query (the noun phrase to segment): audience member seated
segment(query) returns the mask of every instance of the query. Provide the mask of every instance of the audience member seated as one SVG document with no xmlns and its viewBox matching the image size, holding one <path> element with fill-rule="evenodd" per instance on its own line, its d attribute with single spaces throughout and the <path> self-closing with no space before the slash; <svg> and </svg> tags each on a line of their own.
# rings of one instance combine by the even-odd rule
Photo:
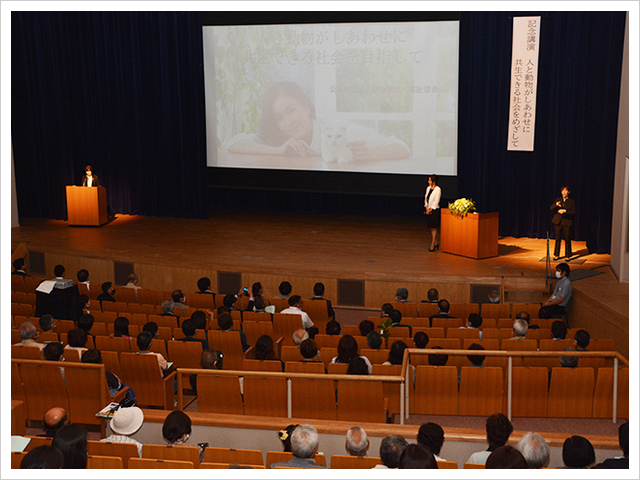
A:
<svg viewBox="0 0 640 480">
<path fill-rule="evenodd" d="M 270 468 L 274 468 L 280 466 L 284 467 L 305 468 L 326 468 L 315 463 L 314 457 L 318 449 L 319 437 L 316 428 L 308 424 L 297 426 L 291 435 L 291 446 L 294 457 L 290 461 L 273 463 Z"/>
<path fill-rule="evenodd" d="M 81 363 L 102 364 L 102 358 L 100 349 L 92 348 L 94 349 L 89 349 L 84 352 L 81 356 Z"/>
<path fill-rule="evenodd" d="M 426 448 L 420 444 L 410 444 L 404 449 L 398 463 L 398 469 L 439 469 L 434 455 Z"/>
<path fill-rule="evenodd" d="M 58 431 L 53 438 L 51 446 L 57 448 L 62 454 L 64 458 L 64 469 L 87 469 L 87 430 L 82 426 L 78 424 L 69 424 Z"/>
<path fill-rule="evenodd" d="M 408 442 L 401 436 L 397 435 L 388 435 L 381 441 L 379 453 L 382 463 L 372 468 L 379 469 L 397 469 L 400 458 L 404 450 L 408 446 Z"/>
<path fill-rule="evenodd" d="M 369 347 L 370 348 L 376 350 L 380 349 L 382 345 L 383 340 L 382 337 L 379 332 L 375 331 L 371 331 L 367 336 L 367 343 Z"/>
<path fill-rule="evenodd" d="M 83 284 L 87 286 L 87 290 L 90 291 L 89 273 L 87 269 L 82 269 L 77 272 L 77 276 L 78 284 Z"/>
<path fill-rule="evenodd" d="M 427 295 L 427 300 L 422 300 L 421 303 L 438 303 L 439 299 L 439 293 L 437 289 L 433 288 L 432 288 L 428 290 Z"/>
<path fill-rule="evenodd" d="M 539 329 L 539 325 L 531 325 L 530 322 L 530 317 L 529 313 L 525 311 L 520 311 L 515 317 L 515 319 L 522 319 L 526 321 L 527 323 L 528 329 Z"/>
<path fill-rule="evenodd" d="M 182 309 L 183 316 L 184 318 L 185 310 L 186 308 L 190 308 L 185 303 L 186 299 L 183 293 L 180 289 L 179 289 L 172 291 L 171 297 L 174 302 L 174 308 L 178 308 Z"/>
<path fill-rule="evenodd" d="M 551 333 L 554 340 L 564 340 L 566 337 L 568 329 L 566 323 L 559 320 L 557 320 L 552 323 L 551 328 Z"/>
<path fill-rule="evenodd" d="M 131 337 L 129 333 L 129 319 L 126 317 L 117 317 L 114 321 L 114 332 L 109 336 L 112 338 L 116 337 L 120 337 L 128 339 L 131 348 Z"/>
<path fill-rule="evenodd" d="M 416 348 L 425 349 L 429 342 L 429 336 L 424 332 L 419 331 L 421 332 L 416 332 L 413 338 L 414 343 Z"/>
<path fill-rule="evenodd" d="M 213 369 L 222 370 L 223 366 L 223 355 L 221 351 L 209 349 L 205 349 L 202 353 L 200 359 L 201 367 L 204 369 Z M 193 390 L 197 396 L 197 374 L 190 375 L 190 383 Z"/>
<path fill-rule="evenodd" d="M 445 439 L 443 430 L 441 426 L 433 422 L 429 422 L 422 425 L 419 429 L 417 437 L 417 442 L 425 447 L 432 453 L 437 461 L 447 461 L 444 459 L 439 457 L 439 455 Z"/>
<path fill-rule="evenodd" d="M 151 335 L 153 340 L 159 336 L 159 330 L 158 326 L 156 322 L 146 322 L 142 329 L 143 332 L 149 332 Z"/>
<path fill-rule="evenodd" d="M 302 298 L 298 295 L 295 295 L 288 298 L 289 308 L 282 310 L 281 313 L 286 314 L 296 314 L 301 316 L 302 320 L 302 328 L 308 331 L 314 324 L 311 320 L 308 314 L 302 310 L 303 304 Z"/>
<path fill-rule="evenodd" d="M 69 424 L 70 422 L 68 413 L 63 408 L 59 407 L 53 407 L 46 412 L 43 419 L 44 431 L 45 431 L 44 436 L 47 437 L 52 437 L 63 427 Z"/>
<path fill-rule="evenodd" d="M 219 314 L 218 319 L 218 324 L 219 328 L 223 331 L 232 331 L 233 323 L 233 318 L 229 312 L 224 312 Z M 243 352 L 246 352 L 250 346 L 248 345 L 246 336 L 244 332 L 240 331 L 240 338 L 242 346 Z"/>
<path fill-rule="evenodd" d="M 54 273 L 56 284 L 53 288 L 65 288 L 66 283 L 67 283 L 63 276 L 65 272 L 65 269 L 63 265 L 56 265 L 54 268 Z"/>
<path fill-rule="evenodd" d="M 299 426 L 298 424 L 290 424 L 285 429 L 278 431 L 278 436 L 281 441 L 283 445 L 283 452 L 292 452 L 291 445 L 291 435 L 295 429 L 295 428 Z"/>
<path fill-rule="evenodd" d="M 405 303 L 409 303 L 408 298 L 409 293 L 407 288 L 405 287 L 399 287 L 396 291 L 395 300 L 396 302 Z"/>
<path fill-rule="evenodd" d="M 139 278 L 137 274 L 133 273 L 132 273 L 127 277 L 127 282 L 123 288 L 127 288 L 140 289 L 142 288 L 139 286 Z"/>
<path fill-rule="evenodd" d="M 577 356 L 560 356 L 559 359 L 560 365 L 563 367 L 572 368 L 576 368 L 578 365 L 579 361 L 579 357 Z M 563 349 L 563 351 L 577 351 L 572 348 L 565 348 L 567 349 Z M 550 375 L 551 377 L 551 373 L 550 371 Z"/>
<path fill-rule="evenodd" d="M 309 338 L 314 339 L 315 339 L 315 335 L 319 334 L 319 330 L 316 326 L 309 328 L 307 331 L 309 335 Z"/>
<path fill-rule="evenodd" d="M 77 328 L 83 330 L 89 335 L 94 323 L 94 319 L 93 315 L 89 314 L 83 314 L 77 322 Z"/>
<path fill-rule="evenodd" d="M 548 467 L 550 459 L 550 448 L 542 436 L 537 433 L 529 432 L 521 437 L 517 445 L 517 448 L 526 460 L 529 469 L 540 469 Z"/>
<path fill-rule="evenodd" d="M 100 302 L 101 308 L 103 301 L 115 302 L 116 300 L 114 296 L 115 292 L 115 286 L 110 282 L 105 282 L 101 284 L 102 293 L 96 298 Z"/>
<path fill-rule="evenodd" d="M 345 444 L 345 448 L 348 454 L 352 456 L 362 457 L 366 455 L 370 445 L 370 442 L 364 429 L 358 426 L 354 426 L 347 431 Z"/>
<path fill-rule="evenodd" d="M 620 425 L 618 434 L 619 440 L 619 446 L 623 453 L 623 457 L 616 457 L 607 459 L 600 464 L 601 468 L 620 469 L 629 469 L 629 424 L 628 422 Z"/>
<path fill-rule="evenodd" d="M 45 314 L 40 317 L 39 322 L 40 329 L 44 332 L 50 332 L 56 329 L 56 325 L 55 321 L 52 315 L 48 314 Z"/>
<path fill-rule="evenodd" d="M 25 271 L 26 264 L 24 258 L 19 258 L 15 260 L 14 260 L 13 264 L 14 270 L 11 275 L 19 275 L 25 277 L 30 276 Z"/>
<path fill-rule="evenodd" d="M 91 307 L 89 298 L 86 294 L 82 294 L 78 296 L 76 307 L 74 314 L 74 319 L 76 322 L 86 313 L 90 313 L 90 309 Z"/>
<path fill-rule="evenodd" d="M 58 362 L 63 361 L 63 357 L 64 351 L 63 344 L 60 342 L 52 342 L 47 344 L 43 350 L 44 359 L 48 361 L 53 361 Z M 63 375 L 64 378 L 64 372 Z"/>
<path fill-rule="evenodd" d="M 254 309 L 253 307 L 254 312 L 262 313 L 266 312 L 267 304 L 266 299 L 262 296 L 256 296 L 254 300 Z"/>
<path fill-rule="evenodd" d="M 381 318 L 384 318 L 389 317 L 390 312 L 394 309 L 391 303 L 384 303 L 381 308 Z"/>
<path fill-rule="evenodd" d="M 364 320 L 360 322 L 358 326 L 360 331 L 361 336 L 362 336 L 366 337 L 370 332 L 374 331 L 375 325 L 374 327 L 374 323 L 370 320 Z"/>
<path fill-rule="evenodd" d="M 369 375 L 368 367 L 366 363 L 362 357 L 354 357 L 349 363 L 347 370 L 347 374 L 352 375 Z"/>
<path fill-rule="evenodd" d="M 197 293 L 201 294 L 205 294 L 216 295 L 210 290 L 211 288 L 211 280 L 207 277 L 201 277 L 197 282 L 197 286 L 199 291 Z"/>
<path fill-rule="evenodd" d="M 168 368 L 168 363 L 161 353 L 153 352 L 149 350 L 153 338 L 151 333 L 147 331 L 143 331 L 138 334 L 136 340 L 139 351 L 136 353 L 139 355 L 155 355 L 157 358 L 160 373 L 161 377 L 166 375 L 166 372 Z"/>
<path fill-rule="evenodd" d="M 488 449 L 484 451 L 473 453 L 466 462 L 470 463 L 486 463 L 486 461 L 493 451 L 506 444 L 513 430 L 513 426 L 507 417 L 499 412 L 488 417 L 486 421 L 486 426 Z"/>
<path fill-rule="evenodd" d="M 205 333 L 205 337 L 207 334 L 207 313 L 201 310 L 197 310 L 192 314 L 190 318 L 194 321 L 197 330 L 203 330 Z"/>
<path fill-rule="evenodd" d="M 62 469 L 64 464 L 64 457 L 61 451 L 57 448 L 50 446 L 43 445 L 33 449 L 24 456 L 20 465 L 20 469 Z"/>
<path fill-rule="evenodd" d="M 290 293 L 291 295 L 292 288 L 291 284 L 287 281 L 282 281 L 284 282 L 281 282 L 278 288 L 280 295 L 278 295 L 272 298 L 282 299 L 286 299 L 290 298 Z"/>
<path fill-rule="evenodd" d="M 430 327 L 433 327 L 433 318 L 454 318 L 449 315 L 450 304 L 446 299 L 442 299 L 438 301 L 438 313 L 435 315 L 429 317 L 430 323 Z"/>
<path fill-rule="evenodd" d="M 300 345 L 300 352 L 302 357 L 304 358 L 303 362 L 318 362 L 317 356 L 318 354 L 318 348 L 316 343 L 313 339 L 307 338 Z"/>
<path fill-rule="evenodd" d="M 395 309 L 389 313 L 389 316 L 392 322 L 391 326 L 394 327 L 402 327 L 407 329 L 408 333 L 407 337 L 412 337 L 412 326 L 408 325 L 401 324 L 402 316 L 401 312 Z"/>
<path fill-rule="evenodd" d="M 446 366 L 448 359 L 448 354 L 436 354 L 432 353 L 428 355 L 428 361 L 429 365 L 434 366 Z M 442 350 L 442 347 L 436 346 L 432 349 Z"/>
<path fill-rule="evenodd" d="M 160 316 L 165 316 L 176 317 L 177 321 L 177 326 L 179 326 L 179 319 L 178 321 L 177 316 L 175 313 L 175 302 L 170 298 L 166 298 L 168 299 L 163 300 L 162 304 L 161 304 L 163 312 Z"/>
<path fill-rule="evenodd" d="M 510 445 L 505 445 L 498 448 L 490 454 L 486 461 L 485 468 L 488 469 L 525 469 L 529 468 L 526 460 L 522 454 L 517 449 Z"/>
<path fill-rule="evenodd" d="M 325 284 L 319 282 L 314 285 L 313 289 L 314 291 L 314 296 L 310 299 L 313 301 L 325 301 L 327 305 L 328 318 L 335 318 L 335 313 L 332 307 L 331 301 L 327 299 L 323 298 L 324 290 L 325 292 Z"/>
<path fill-rule="evenodd" d="M 350 335 L 343 335 L 339 341 L 337 349 L 338 355 L 331 360 L 331 363 L 344 363 L 349 364 L 353 358 L 358 357 L 358 345 L 354 337 Z M 365 361 L 367 365 L 369 374 L 372 374 L 372 366 L 368 358 L 361 356 Z"/>
<path fill-rule="evenodd" d="M 513 325 L 512 338 L 518 340 L 524 340 L 526 333 L 528 329 L 528 325 L 526 321 L 522 319 L 516 319 Z"/>
<path fill-rule="evenodd" d="M 167 415 L 163 424 L 162 431 L 163 438 L 167 445 L 183 445 L 190 438 L 192 431 L 192 423 L 190 417 L 182 411 L 173 411 Z"/>
<path fill-rule="evenodd" d="M 79 357 L 87 350 L 86 345 L 88 339 L 85 331 L 81 329 L 73 329 L 68 332 L 68 344 L 63 348 L 66 350 L 77 350 Z"/>
<path fill-rule="evenodd" d="M 402 365 L 404 351 L 408 348 L 405 342 L 401 340 L 396 340 L 392 345 L 388 357 L 387 361 L 382 364 L 384 365 Z"/>
<path fill-rule="evenodd" d="M 295 345 L 299 347 L 305 340 L 309 339 L 309 335 L 307 331 L 303 329 L 297 329 L 293 334 L 293 340 Z"/>
<path fill-rule="evenodd" d="M 482 318 L 479 314 L 475 313 L 471 313 L 468 318 L 466 326 L 459 328 L 466 329 L 474 329 L 478 330 L 481 326 L 483 322 Z M 479 335 L 479 339 L 482 339 L 482 330 L 479 330 Z"/>
<path fill-rule="evenodd" d="M 281 363 L 282 370 L 284 373 L 284 362 L 277 358 L 275 352 L 273 339 L 268 335 L 263 335 L 258 338 L 254 347 L 253 353 L 254 359 L 263 360 L 275 360 Z"/>
<path fill-rule="evenodd" d="M 485 359 L 486 355 L 467 355 L 468 360 L 471 362 L 473 367 L 483 368 L 483 363 Z M 469 346 L 468 350 L 479 350 L 484 351 L 485 349 L 481 344 L 474 343 Z"/>
<path fill-rule="evenodd" d="M 340 335 L 341 330 L 341 326 L 340 323 L 334 320 L 331 320 L 327 323 L 326 328 L 326 334 L 329 335 Z"/>
<path fill-rule="evenodd" d="M 29 322 L 23 322 L 19 329 L 19 333 L 21 340 L 17 345 L 32 347 L 38 347 L 41 351 L 45 348 L 45 344 L 36 341 L 39 336 L 39 332 L 33 323 Z"/>
<path fill-rule="evenodd" d="M 500 303 L 501 296 L 499 290 L 495 289 L 491 291 L 492 292 L 488 295 L 488 299 L 489 303 L 496 304 Z"/>
<path fill-rule="evenodd" d="M 590 342 L 590 335 L 585 329 L 580 329 L 575 333 L 574 338 L 574 342 L 577 351 L 586 351 L 587 347 Z"/>
<path fill-rule="evenodd" d="M 542 303 L 537 317 L 546 319 L 551 318 L 557 318 L 562 316 L 572 297 L 572 287 L 571 282 L 568 278 L 570 274 L 570 266 L 565 263 L 561 263 L 556 266 L 555 276 L 559 279 L 556 285 L 554 292 L 546 301 Z"/>
<path fill-rule="evenodd" d="M 184 342 L 193 342 L 200 343 L 203 350 L 208 348 L 208 344 L 206 340 L 197 338 L 194 338 L 197 330 L 195 320 L 190 318 L 183 321 L 181 327 L 181 329 L 185 337 L 176 339 L 176 340 Z"/>
<path fill-rule="evenodd" d="M 593 447 L 589 440 L 581 436 L 574 435 L 566 439 L 563 445 L 562 453 L 563 461 L 565 466 L 560 468 L 564 468 L 579 469 L 588 468 L 595 463 L 595 452 Z"/>
<path fill-rule="evenodd" d="M 139 457 L 142 457 L 142 446 L 144 445 L 130 436 L 134 434 L 141 428 L 144 422 L 144 413 L 139 407 L 133 406 L 131 407 L 121 407 L 116 410 L 110 421 L 109 426 L 113 433 L 100 441 L 105 442 L 134 443 L 137 447 Z"/>
</svg>

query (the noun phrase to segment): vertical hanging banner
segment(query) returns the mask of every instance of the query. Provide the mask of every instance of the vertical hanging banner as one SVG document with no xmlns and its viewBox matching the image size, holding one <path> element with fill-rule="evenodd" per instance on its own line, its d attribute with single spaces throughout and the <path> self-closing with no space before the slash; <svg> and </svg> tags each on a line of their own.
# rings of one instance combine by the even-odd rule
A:
<svg viewBox="0 0 640 480">
<path fill-rule="evenodd" d="M 506 149 L 517 151 L 533 151 L 534 147 L 535 120 L 538 74 L 540 16 L 533 17 L 513 17 L 513 33 L 511 79 L 511 89 L 509 115 L 508 144 Z"/>
</svg>

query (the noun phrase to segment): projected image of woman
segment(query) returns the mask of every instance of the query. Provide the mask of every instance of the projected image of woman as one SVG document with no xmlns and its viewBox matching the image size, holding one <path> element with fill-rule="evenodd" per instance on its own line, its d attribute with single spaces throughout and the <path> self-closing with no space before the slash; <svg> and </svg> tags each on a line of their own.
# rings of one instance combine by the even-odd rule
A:
<svg viewBox="0 0 640 480">
<path fill-rule="evenodd" d="M 284 81 L 273 84 L 265 93 L 262 100 L 260 126 L 259 133 L 249 134 L 240 134 L 233 137 L 227 146 L 227 150 L 234 153 L 241 153 L 304 157 L 321 155 L 325 163 L 337 162 L 344 163 L 351 161 L 401 159 L 410 157 L 410 150 L 403 141 L 395 137 L 379 135 L 373 130 L 363 126 L 345 122 L 339 123 L 317 120 L 314 106 L 307 94 L 294 82 Z"/>
</svg>

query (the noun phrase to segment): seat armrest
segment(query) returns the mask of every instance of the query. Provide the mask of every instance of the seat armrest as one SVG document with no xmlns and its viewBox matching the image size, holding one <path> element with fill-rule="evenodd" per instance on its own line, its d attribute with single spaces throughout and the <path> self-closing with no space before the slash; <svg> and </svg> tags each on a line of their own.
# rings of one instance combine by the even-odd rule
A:
<svg viewBox="0 0 640 480">
<path fill-rule="evenodd" d="M 130 389 L 129 385 L 116 393 L 115 395 L 111 396 L 111 402 L 120 403 L 125 398 L 126 394 Z"/>
</svg>

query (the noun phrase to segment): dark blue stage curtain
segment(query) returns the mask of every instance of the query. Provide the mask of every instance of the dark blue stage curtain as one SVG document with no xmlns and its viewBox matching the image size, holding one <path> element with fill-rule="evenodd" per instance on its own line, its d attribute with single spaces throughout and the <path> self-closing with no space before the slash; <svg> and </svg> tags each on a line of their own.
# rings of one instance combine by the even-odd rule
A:
<svg viewBox="0 0 640 480">
<path fill-rule="evenodd" d="M 65 185 L 81 183 L 85 165 L 90 164 L 107 190 L 107 202 L 112 212 L 158 216 L 202 218 L 205 212 L 206 162 L 201 19 L 198 13 L 134 12 L 12 12 L 12 136 L 20 217 L 66 219 Z"/>
<path fill-rule="evenodd" d="M 563 185 L 569 185 L 577 207 L 577 216 L 574 225 L 574 238 L 586 241 L 590 252 L 606 253 L 610 252 L 615 159 L 621 67 L 625 22 L 625 12 L 510 12 L 460 12 L 460 61 L 459 142 L 458 167 L 459 195 L 474 198 L 482 212 L 500 211 L 500 235 L 507 236 L 545 238 L 548 230 L 553 238 L 550 207 Z M 512 28 L 512 17 L 541 14 L 539 77 L 534 152 L 508 152 L 507 148 Z"/>
</svg>

